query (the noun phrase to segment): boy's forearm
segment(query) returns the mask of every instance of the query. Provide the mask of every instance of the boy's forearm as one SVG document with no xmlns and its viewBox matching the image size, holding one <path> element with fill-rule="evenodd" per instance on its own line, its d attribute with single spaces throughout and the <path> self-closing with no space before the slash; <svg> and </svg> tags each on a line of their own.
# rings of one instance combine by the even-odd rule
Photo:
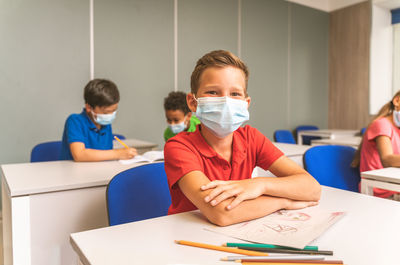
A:
<svg viewBox="0 0 400 265">
<path fill-rule="evenodd" d="M 117 150 L 113 149 L 109 150 L 103 150 L 89 149 L 85 149 L 74 155 L 73 153 L 73 155 L 74 161 L 79 162 L 93 162 L 110 160 L 114 160 L 118 159 Z"/>
<path fill-rule="evenodd" d="M 264 187 L 264 194 L 269 196 L 280 197 L 286 198 L 294 200 L 311 201 L 317 201 L 320 199 L 321 189 L 320 184 L 311 176 L 307 174 L 297 174 L 292 176 L 275 178 L 271 177 L 260 177 L 256 179 L 262 179 Z"/>
<path fill-rule="evenodd" d="M 221 226 L 225 226 L 233 224 L 251 220 L 265 216 L 274 212 L 281 209 L 285 209 L 289 205 L 290 200 L 284 198 L 280 198 L 267 196 L 261 196 L 255 199 L 243 201 L 238 206 L 231 210 L 227 210 L 226 206 L 230 204 L 233 199 L 228 199 L 222 202 L 214 207 L 209 207 L 201 209 L 201 211 L 206 217 L 209 221 L 217 225 Z"/>
</svg>

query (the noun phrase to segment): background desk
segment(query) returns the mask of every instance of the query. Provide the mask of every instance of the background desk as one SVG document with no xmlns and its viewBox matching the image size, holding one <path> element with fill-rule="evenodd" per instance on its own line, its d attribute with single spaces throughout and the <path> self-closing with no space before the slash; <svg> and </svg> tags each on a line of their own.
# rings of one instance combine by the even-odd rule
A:
<svg viewBox="0 0 400 265">
<path fill-rule="evenodd" d="M 319 130 L 307 130 L 298 132 L 297 139 L 297 143 L 301 145 L 302 143 L 302 136 L 318 136 L 322 138 L 334 139 L 339 138 L 353 136 L 355 136 L 361 131 L 357 130 L 351 130 L 331 129 L 323 129 Z"/>
<path fill-rule="evenodd" d="M 302 167 L 304 167 L 303 162 L 303 157 L 304 153 L 312 146 L 306 145 L 289 144 L 283 143 L 279 143 L 273 142 L 274 145 L 278 148 L 288 157 L 296 163 Z M 267 171 L 259 167 L 257 167 L 253 170 L 252 177 L 255 177 L 260 176 L 265 177 L 274 177 L 274 175 L 269 171 Z"/>
<path fill-rule="evenodd" d="M 53 162 L 11 164 L 1 166 L 2 186 L 3 232 L 4 265 L 76 265 L 76 256 L 68 242 L 69 233 L 108 226 L 105 192 L 109 180 L 118 173 L 138 165 L 123 165 L 117 161 L 99 162 L 86 162 L 57 161 Z M 139 141 L 141 145 L 137 146 L 138 150 L 144 151 L 157 145 L 142 141 Z M 128 145 L 138 140 L 126 140 Z"/>
<path fill-rule="evenodd" d="M 185 246 L 175 244 L 173 240 L 187 240 L 219 245 L 228 242 L 241 242 L 239 240 L 205 230 L 203 229 L 210 225 L 199 212 L 195 211 L 116 226 L 78 233 L 71 235 L 71 243 L 84 265 L 95 265 L 150 264 L 236 264 L 219 261 L 221 257 L 236 255 L 234 254 Z M 336 211 L 348 211 L 346 215 L 316 240 L 312 244 L 317 245 L 323 250 L 333 250 L 335 255 L 329 259 L 340 259 L 350 265 L 398 265 L 400 258 L 400 251 L 398 251 L 398 240 L 400 236 L 400 203 L 393 201 L 327 187 L 323 187 L 322 197 L 320 203 L 317 207 L 327 210 Z"/>
<path fill-rule="evenodd" d="M 135 139 L 126 139 L 121 141 L 125 142 L 124 143 L 131 147 L 132 147 L 136 148 L 139 154 L 142 154 L 148 151 L 154 150 L 158 145 L 154 143 L 149 142 Z M 114 148 L 124 148 L 124 146 L 120 143 L 118 141 L 114 140 L 113 143 Z"/>
<path fill-rule="evenodd" d="M 388 167 L 390 168 L 385 168 L 376 170 L 361 172 L 361 192 L 369 195 L 373 195 L 373 189 L 374 187 L 388 190 L 400 192 L 400 168 Z"/>
<path fill-rule="evenodd" d="M 324 139 L 312 140 L 311 143 L 312 146 L 319 145 L 338 145 L 349 146 L 353 147 L 357 149 L 361 141 L 362 137 L 360 136 L 343 136 L 343 137 L 332 139 Z"/>
</svg>

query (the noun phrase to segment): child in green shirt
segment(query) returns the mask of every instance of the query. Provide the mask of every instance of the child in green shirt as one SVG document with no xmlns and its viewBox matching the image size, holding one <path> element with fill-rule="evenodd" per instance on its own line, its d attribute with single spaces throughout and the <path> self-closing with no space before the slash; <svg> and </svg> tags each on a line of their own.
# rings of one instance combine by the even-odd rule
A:
<svg viewBox="0 0 400 265">
<path fill-rule="evenodd" d="M 179 133 L 183 131 L 192 132 L 196 131 L 196 126 L 201 123 L 196 116 L 192 114 L 186 103 L 186 93 L 182 92 L 170 92 L 164 100 L 164 108 L 168 126 L 164 132 L 164 137 L 165 141 Z"/>
</svg>

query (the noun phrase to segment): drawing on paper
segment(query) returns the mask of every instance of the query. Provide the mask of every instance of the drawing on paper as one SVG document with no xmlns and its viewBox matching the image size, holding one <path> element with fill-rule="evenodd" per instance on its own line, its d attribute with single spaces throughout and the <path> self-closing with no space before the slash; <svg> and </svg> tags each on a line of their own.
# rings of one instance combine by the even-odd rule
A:
<svg viewBox="0 0 400 265">
<path fill-rule="evenodd" d="M 329 212 L 318 210 L 318 208 L 307 208 L 300 210 L 281 210 L 264 217 L 254 220 L 233 225 L 226 227 L 219 227 L 211 225 L 205 229 L 212 231 L 234 237 L 240 239 L 258 243 L 282 245 L 297 248 L 303 248 L 313 240 L 319 236 L 333 224 L 339 220 L 346 213 L 342 212 Z"/>
</svg>

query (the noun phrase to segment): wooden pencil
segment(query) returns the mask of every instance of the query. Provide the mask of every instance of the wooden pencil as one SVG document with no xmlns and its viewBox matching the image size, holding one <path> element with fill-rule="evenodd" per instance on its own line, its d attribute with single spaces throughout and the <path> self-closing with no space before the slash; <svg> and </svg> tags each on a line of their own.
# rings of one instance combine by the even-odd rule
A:
<svg viewBox="0 0 400 265">
<path fill-rule="evenodd" d="M 221 260 L 226 261 L 235 261 L 245 259 L 253 262 L 261 260 L 277 260 L 275 259 L 286 260 L 325 260 L 325 256 L 319 255 L 301 255 L 285 254 L 281 254 L 269 253 L 269 257 L 261 256 L 250 256 L 246 257 L 240 256 L 229 256 L 222 258 L 221 259 Z"/>
<path fill-rule="evenodd" d="M 277 263 L 281 264 L 284 263 L 290 263 L 302 265 L 307 264 L 343 264 L 343 261 L 339 260 L 309 260 L 289 259 L 262 259 L 254 260 L 244 258 L 240 260 L 236 260 L 236 262 L 241 262 L 241 263 L 245 262 L 250 264 L 259 263 L 266 263 L 264 264 Z"/>
<path fill-rule="evenodd" d="M 246 247 L 242 246 L 237 248 L 240 248 L 238 249 L 248 250 L 265 252 L 270 253 L 276 253 L 299 254 L 318 255 L 333 255 L 333 251 L 321 250 L 316 251 L 310 250 L 300 250 L 280 249 L 275 249 L 260 247 Z"/>
<path fill-rule="evenodd" d="M 245 265 L 299 265 L 300 263 L 293 263 L 289 261 L 285 262 L 287 263 L 281 263 L 259 262 L 243 262 L 240 264 Z M 314 265 L 319 263 L 303 263 L 302 263 L 300 264 L 303 265 Z M 320 264 L 324 264 L 322 263 L 320 263 Z M 342 262 L 341 264 L 343 264 Z"/>
<path fill-rule="evenodd" d="M 175 240 L 176 243 L 179 244 L 196 247 L 210 249 L 214 250 L 227 252 L 245 255 L 252 256 L 268 256 L 268 253 L 255 251 L 238 249 L 238 248 L 225 247 L 207 244 L 182 240 Z"/>
</svg>

